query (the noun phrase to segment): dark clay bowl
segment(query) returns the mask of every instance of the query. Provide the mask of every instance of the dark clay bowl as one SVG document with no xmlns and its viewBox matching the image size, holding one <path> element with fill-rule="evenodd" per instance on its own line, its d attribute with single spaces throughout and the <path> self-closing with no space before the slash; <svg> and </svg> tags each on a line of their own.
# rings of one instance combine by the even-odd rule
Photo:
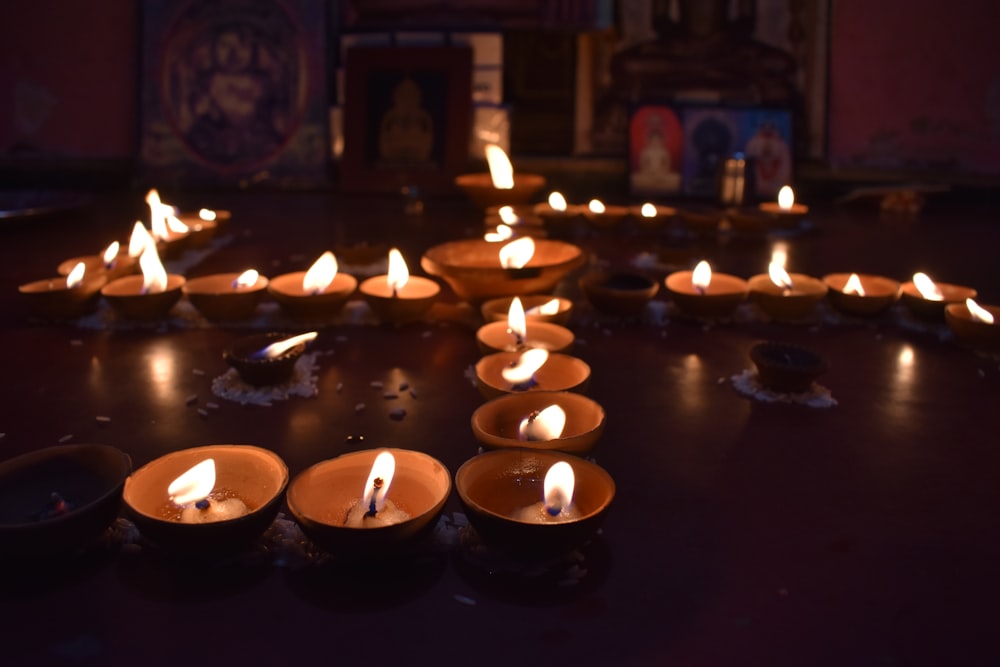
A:
<svg viewBox="0 0 1000 667">
<path fill-rule="evenodd" d="M 305 350 L 305 344 L 300 344 L 273 358 L 256 358 L 251 355 L 275 342 L 289 338 L 291 334 L 279 333 L 266 333 L 239 338 L 222 354 L 226 363 L 235 368 L 245 383 L 255 386 L 271 386 L 280 384 L 290 379 L 296 362 Z"/>
<path fill-rule="evenodd" d="M 828 370 L 828 363 L 822 356 L 808 349 L 793 345 L 775 342 L 762 342 L 753 346 L 750 351 L 750 358 L 757 367 L 759 380 L 763 386 L 774 391 L 792 393 L 801 393 L 809 390 L 816 379 Z"/>
<path fill-rule="evenodd" d="M 589 302 L 600 311 L 608 314 L 629 317 L 635 317 L 641 315 L 649 301 L 657 294 L 659 287 L 658 283 L 644 276 L 630 273 L 617 273 L 591 272 L 581 278 L 579 284 Z"/>
</svg>

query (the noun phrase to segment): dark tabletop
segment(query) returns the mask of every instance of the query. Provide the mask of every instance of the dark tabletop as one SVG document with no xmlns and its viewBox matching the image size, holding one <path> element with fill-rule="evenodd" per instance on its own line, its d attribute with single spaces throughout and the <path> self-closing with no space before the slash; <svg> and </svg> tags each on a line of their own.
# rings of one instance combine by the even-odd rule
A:
<svg viewBox="0 0 1000 667">
<path fill-rule="evenodd" d="M 180 565 L 149 547 L 124 549 L 109 539 L 70 558 L 6 568 L 0 581 L 0 664 L 346 664 L 941 665 L 996 665 L 1000 487 L 1000 362 L 956 344 L 943 326 L 913 325 L 897 314 L 866 323 L 822 316 L 803 326 L 772 323 L 756 317 L 711 326 L 681 319 L 627 322 L 594 315 L 576 289 L 576 272 L 558 289 L 578 302 L 573 353 L 593 368 L 588 394 L 607 410 L 607 429 L 591 456 L 614 477 L 618 490 L 601 535 L 581 550 L 583 574 L 566 582 L 565 572 L 524 574 L 494 568 L 439 540 L 400 564 L 247 557 L 220 564 Z M 293 476 L 318 461 L 355 449 L 391 446 L 428 451 L 453 472 L 479 449 L 468 420 L 483 399 L 465 375 L 476 359 L 476 312 L 442 289 L 441 320 L 406 326 L 343 325 L 321 329 L 313 349 L 333 352 L 320 359 L 318 396 L 247 407 L 212 396 L 210 381 L 227 370 L 220 352 L 249 328 L 174 326 L 134 329 L 46 323 L 29 317 L 16 286 L 55 274 L 55 265 L 71 256 L 97 252 L 143 216 L 142 193 L 98 195 L 65 210 L 0 221 L 0 339 L 4 361 L 0 460 L 64 441 L 110 443 L 129 454 L 136 468 L 170 451 L 212 443 L 254 443 L 279 453 Z M 404 215 L 402 200 L 313 193 L 177 195 L 178 204 L 232 209 L 233 222 L 209 254 L 186 270 L 188 277 L 255 266 L 266 276 L 305 268 L 323 250 L 366 242 L 398 244 L 417 275 L 421 253 L 435 243 L 481 234 L 483 216 L 462 199 L 428 200 L 422 216 Z M 1000 304 L 1000 266 L 992 256 L 1000 210 L 953 196 L 915 217 L 885 217 L 873 208 L 816 202 L 806 230 L 786 237 L 789 270 L 815 275 L 856 270 L 906 280 L 915 271 L 979 289 L 981 303 Z M 679 269 L 707 257 L 716 269 L 745 277 L 765 271 L 774 238 L 683 238 L 626 227 L 612 232 L 578 228 L 575 238 L 595 263 L 622 264 L 640 251 L 658 248 Z M 829 409 L 757 402 L 736 392 L 728 378 L 750 367 L 749 347 L 764 338 L 804 345 L 827 358 L 830 370 L 820 380 L 838 402 Z M 369 383 L 407 380 L 419 395 L 386 401 Z M 398 422 L 387 415 L 399 405 L 408 411 Z M 461 511 L 454 492 L 444 511 Z"/>
</svg>

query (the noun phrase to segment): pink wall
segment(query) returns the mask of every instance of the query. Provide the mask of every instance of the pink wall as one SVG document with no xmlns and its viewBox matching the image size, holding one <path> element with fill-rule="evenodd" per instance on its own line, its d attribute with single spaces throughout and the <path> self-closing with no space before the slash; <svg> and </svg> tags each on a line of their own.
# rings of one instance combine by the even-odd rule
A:
<svg viewBox="0 0 1000 667">
<path fill-rule="evenodd" d="M 0 101 L 0 156 L 10 153 L 15 145 L 30 147 L 33 152 L 60 158 L 129 158 L 135 153 L 137 131 L 138 13 L 140 3 L 133 0 L 93 0 L 85 2 L 58 0 L 6 0 L 0 4 Z"/>
<path fill-rule="evenodd" d="M 1000 3 L 996 0 L 963 0 L 955 2 L 928 0 L 834 0 L 832 17 L 829 113 L 829 160 L 835 164 L 896 168 L 943 168 L 975 173 L 1000 173 L 1000 49 L 996 31 L 1000 25 Z"/>
</svg>

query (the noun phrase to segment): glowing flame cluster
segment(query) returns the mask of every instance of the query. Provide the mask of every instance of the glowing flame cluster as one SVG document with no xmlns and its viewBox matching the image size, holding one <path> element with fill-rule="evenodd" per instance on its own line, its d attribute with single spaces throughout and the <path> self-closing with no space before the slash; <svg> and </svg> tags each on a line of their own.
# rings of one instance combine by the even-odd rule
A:
<svg viewBox="0 0 1000 667">
<path fill-rule="evenodd" d="M 156 189 L 151 189 L 147 194 L 145 201 L 149 205 L 151 216 L 151 227 L 153 236 L 158 240 L 167 240 L 171 233 L 189 233 L 189 228 L 176 217 L 176 208 L 162 202 Z"/>
</svg>

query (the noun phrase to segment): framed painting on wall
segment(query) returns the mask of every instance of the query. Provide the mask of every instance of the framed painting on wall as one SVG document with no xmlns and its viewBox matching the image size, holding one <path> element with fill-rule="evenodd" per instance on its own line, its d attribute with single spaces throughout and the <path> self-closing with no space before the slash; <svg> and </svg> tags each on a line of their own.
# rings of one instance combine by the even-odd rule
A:
<svg viewBox="0 0 1000 667">
<path fill-rule="evenodd" d="M 140 170 L 142 181 L 164 186 L 310 186 L 325 183 L 328 171 L 328 118 L 324 56 L 325 4 L 323 0 L 264 0 L 250 4 L 239 0 L 218 0 L 214 2 L 159 0 L 142 2 L 142 52 Z"/>
</svg>

